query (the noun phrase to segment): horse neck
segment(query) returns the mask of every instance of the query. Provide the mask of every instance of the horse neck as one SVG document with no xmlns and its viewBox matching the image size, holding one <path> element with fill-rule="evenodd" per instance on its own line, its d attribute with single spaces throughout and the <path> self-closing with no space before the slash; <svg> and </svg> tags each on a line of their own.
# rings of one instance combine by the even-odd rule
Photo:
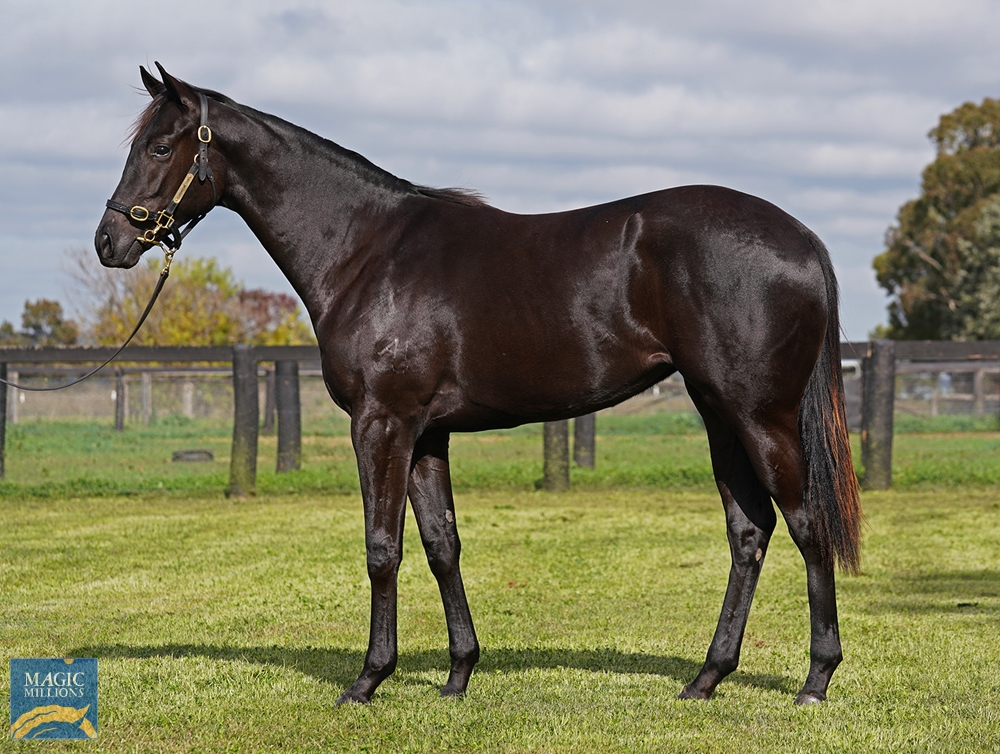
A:
<svg viewBox="0 0 1000 754">
<path fill-rule="evenodd" d="M 335 271 L 351 262 L 379 216 L 385 222 L 385 213 L 398 205 L 405 193 L 405 183 L 353 153 L 308 132 L 276 119 L 259 119 L 240 113 L 239 127 L 226 131 L 219 140 L 226 162 L 226 185 L 222 204 L 239 213 L 300 296 L 315 322 L 339 277 Z"/>
</svg>

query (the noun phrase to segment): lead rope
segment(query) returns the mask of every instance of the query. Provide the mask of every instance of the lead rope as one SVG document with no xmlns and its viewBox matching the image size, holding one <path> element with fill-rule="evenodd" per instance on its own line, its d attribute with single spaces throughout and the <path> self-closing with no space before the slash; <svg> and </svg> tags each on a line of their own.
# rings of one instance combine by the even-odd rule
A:
<svg viewBox="0 0 1000 754">
<path fill-rule="evenodd" d="M 180 230 L 172 228 L 174 220 L 173 214 L 196 174 L 202 182 L 207 177 L 211 183 L 213 194 L 213 205 L 219 201 L 213 173 L 208 163 L 207 148 L 213 135 L 207 124 L 207 97 L 199 92 L 201 122 L 198 130 L 199 150 L 192 166 L 169 205 L 154 218 L 144 207 L 136 206 L 131 208 L 108 199 L 107 207 L 124 214 L 139 222 L 153 218 L 156 225 L 136 238 L 141 242 L 159 246 L 164 250 L 165 263 L 150 299 L 130 335 L 114 354 L 99 366 L 80 377 L 62 385 L 47 387 L 26 386 L 0 378 L 0 383 L 17 389 L 34 392 L 46 392 L 64 389 L 80 383 L 100 371 L 121 354 L 138 332 L 152 309 L 167 279 L 174 255 L 187 235 L 206 215 L 207 211 L 192 219 Z M 161 231 L 167 231 L 164 235 L 172 245 L 166 245 L 157 237 Z"/>
<path fill-rule="evenodd" d="M 64 389 L 84 381 L 104 368 L 120 354 L 138 332 L 151 310 L 169 274 L 170 258 L 168 258 L 166 266 L 162 270 L 152 295 L 136 326 L 123 344 L 115 352 L 112 356 L 95 369 L 76 379 L 61 385 L 49 387 L 28 386 L 16 383 L 0 378 L 0 383 L 22 390 L 34 392 L 46 392 Z"/>
</svg>

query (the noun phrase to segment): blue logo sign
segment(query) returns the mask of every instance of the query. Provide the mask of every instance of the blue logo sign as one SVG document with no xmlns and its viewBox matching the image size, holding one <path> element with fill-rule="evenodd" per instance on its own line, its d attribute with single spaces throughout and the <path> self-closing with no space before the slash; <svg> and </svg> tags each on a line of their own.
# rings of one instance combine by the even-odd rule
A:
<svg viewBox="0 0 1000 754">
<path fill-rule="evenodd" d="M 98 713 L 97 659 L 10 659 L 10 738 L 15 739 L 35 740 L 48 739 L 93 739 L 97 737 Z"/>
</svg>

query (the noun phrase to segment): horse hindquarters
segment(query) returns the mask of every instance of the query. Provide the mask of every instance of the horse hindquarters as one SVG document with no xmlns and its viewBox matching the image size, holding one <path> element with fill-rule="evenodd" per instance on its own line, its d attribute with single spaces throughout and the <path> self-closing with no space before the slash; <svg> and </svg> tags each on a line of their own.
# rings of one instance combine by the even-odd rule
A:
<svg viewBox="0 0 1000 754">
<path fill-rule="evenodd" d="M 728 530 L 733 551 L 733 568 L 722 617 L 704 669 L 682 695 L 706 698 L 722 676 L 736 668 L 740 641 L 757 575 L 747 557 L 754 541 L 761 542 L 758 569 L 773 522 L 773 510 L 759 502 L 765 493 L 774 499 L 806 564 L 811 629 L 809 674 L 795 702 L 802 704 L 824 701 L 833 672 L 842 660 L 837 611 L 834 573 L 835 557 L 848 571 L 857 571 L 861 514 L 847 435 L 842 388 L 835 292 L 831 312 L 819 359 L 812 370 L 802 398 L 793 408 L 761 404 L 748 395 L 713 397 L 718 413 L 707 407 L 703 393 L 693 389 L 691 394 L 705 418 L 712 449 L 713 463 L 727 513 Z M 742 494 L 732 487 L 734 482 L 742 486 Z"/>
</svg>

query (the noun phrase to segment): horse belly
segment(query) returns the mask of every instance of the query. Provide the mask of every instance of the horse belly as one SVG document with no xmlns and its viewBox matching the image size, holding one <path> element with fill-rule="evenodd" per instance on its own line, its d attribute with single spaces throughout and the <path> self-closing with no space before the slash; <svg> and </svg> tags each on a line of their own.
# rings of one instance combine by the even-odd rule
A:
<svg viewBox="0 0 1000 754">
<path fill-rule="evenodd" d="M 488 347 L 475 349 L 466 355 L 459 381 L 468 409 L 465 413 L 502 417 L 509 425 L 579 416 L 618 403 L 663 379 L 674 371 L 671 357 L 658 342 L 640 343 L 636 333 L 619 333 L 612 337 L 605 328 L 594 327 L 583 331 L 561 327 L 557 338 L 550 329 L 545 336 L 516 338 L 509 328 L 495 331 Z"/>
</svg>

